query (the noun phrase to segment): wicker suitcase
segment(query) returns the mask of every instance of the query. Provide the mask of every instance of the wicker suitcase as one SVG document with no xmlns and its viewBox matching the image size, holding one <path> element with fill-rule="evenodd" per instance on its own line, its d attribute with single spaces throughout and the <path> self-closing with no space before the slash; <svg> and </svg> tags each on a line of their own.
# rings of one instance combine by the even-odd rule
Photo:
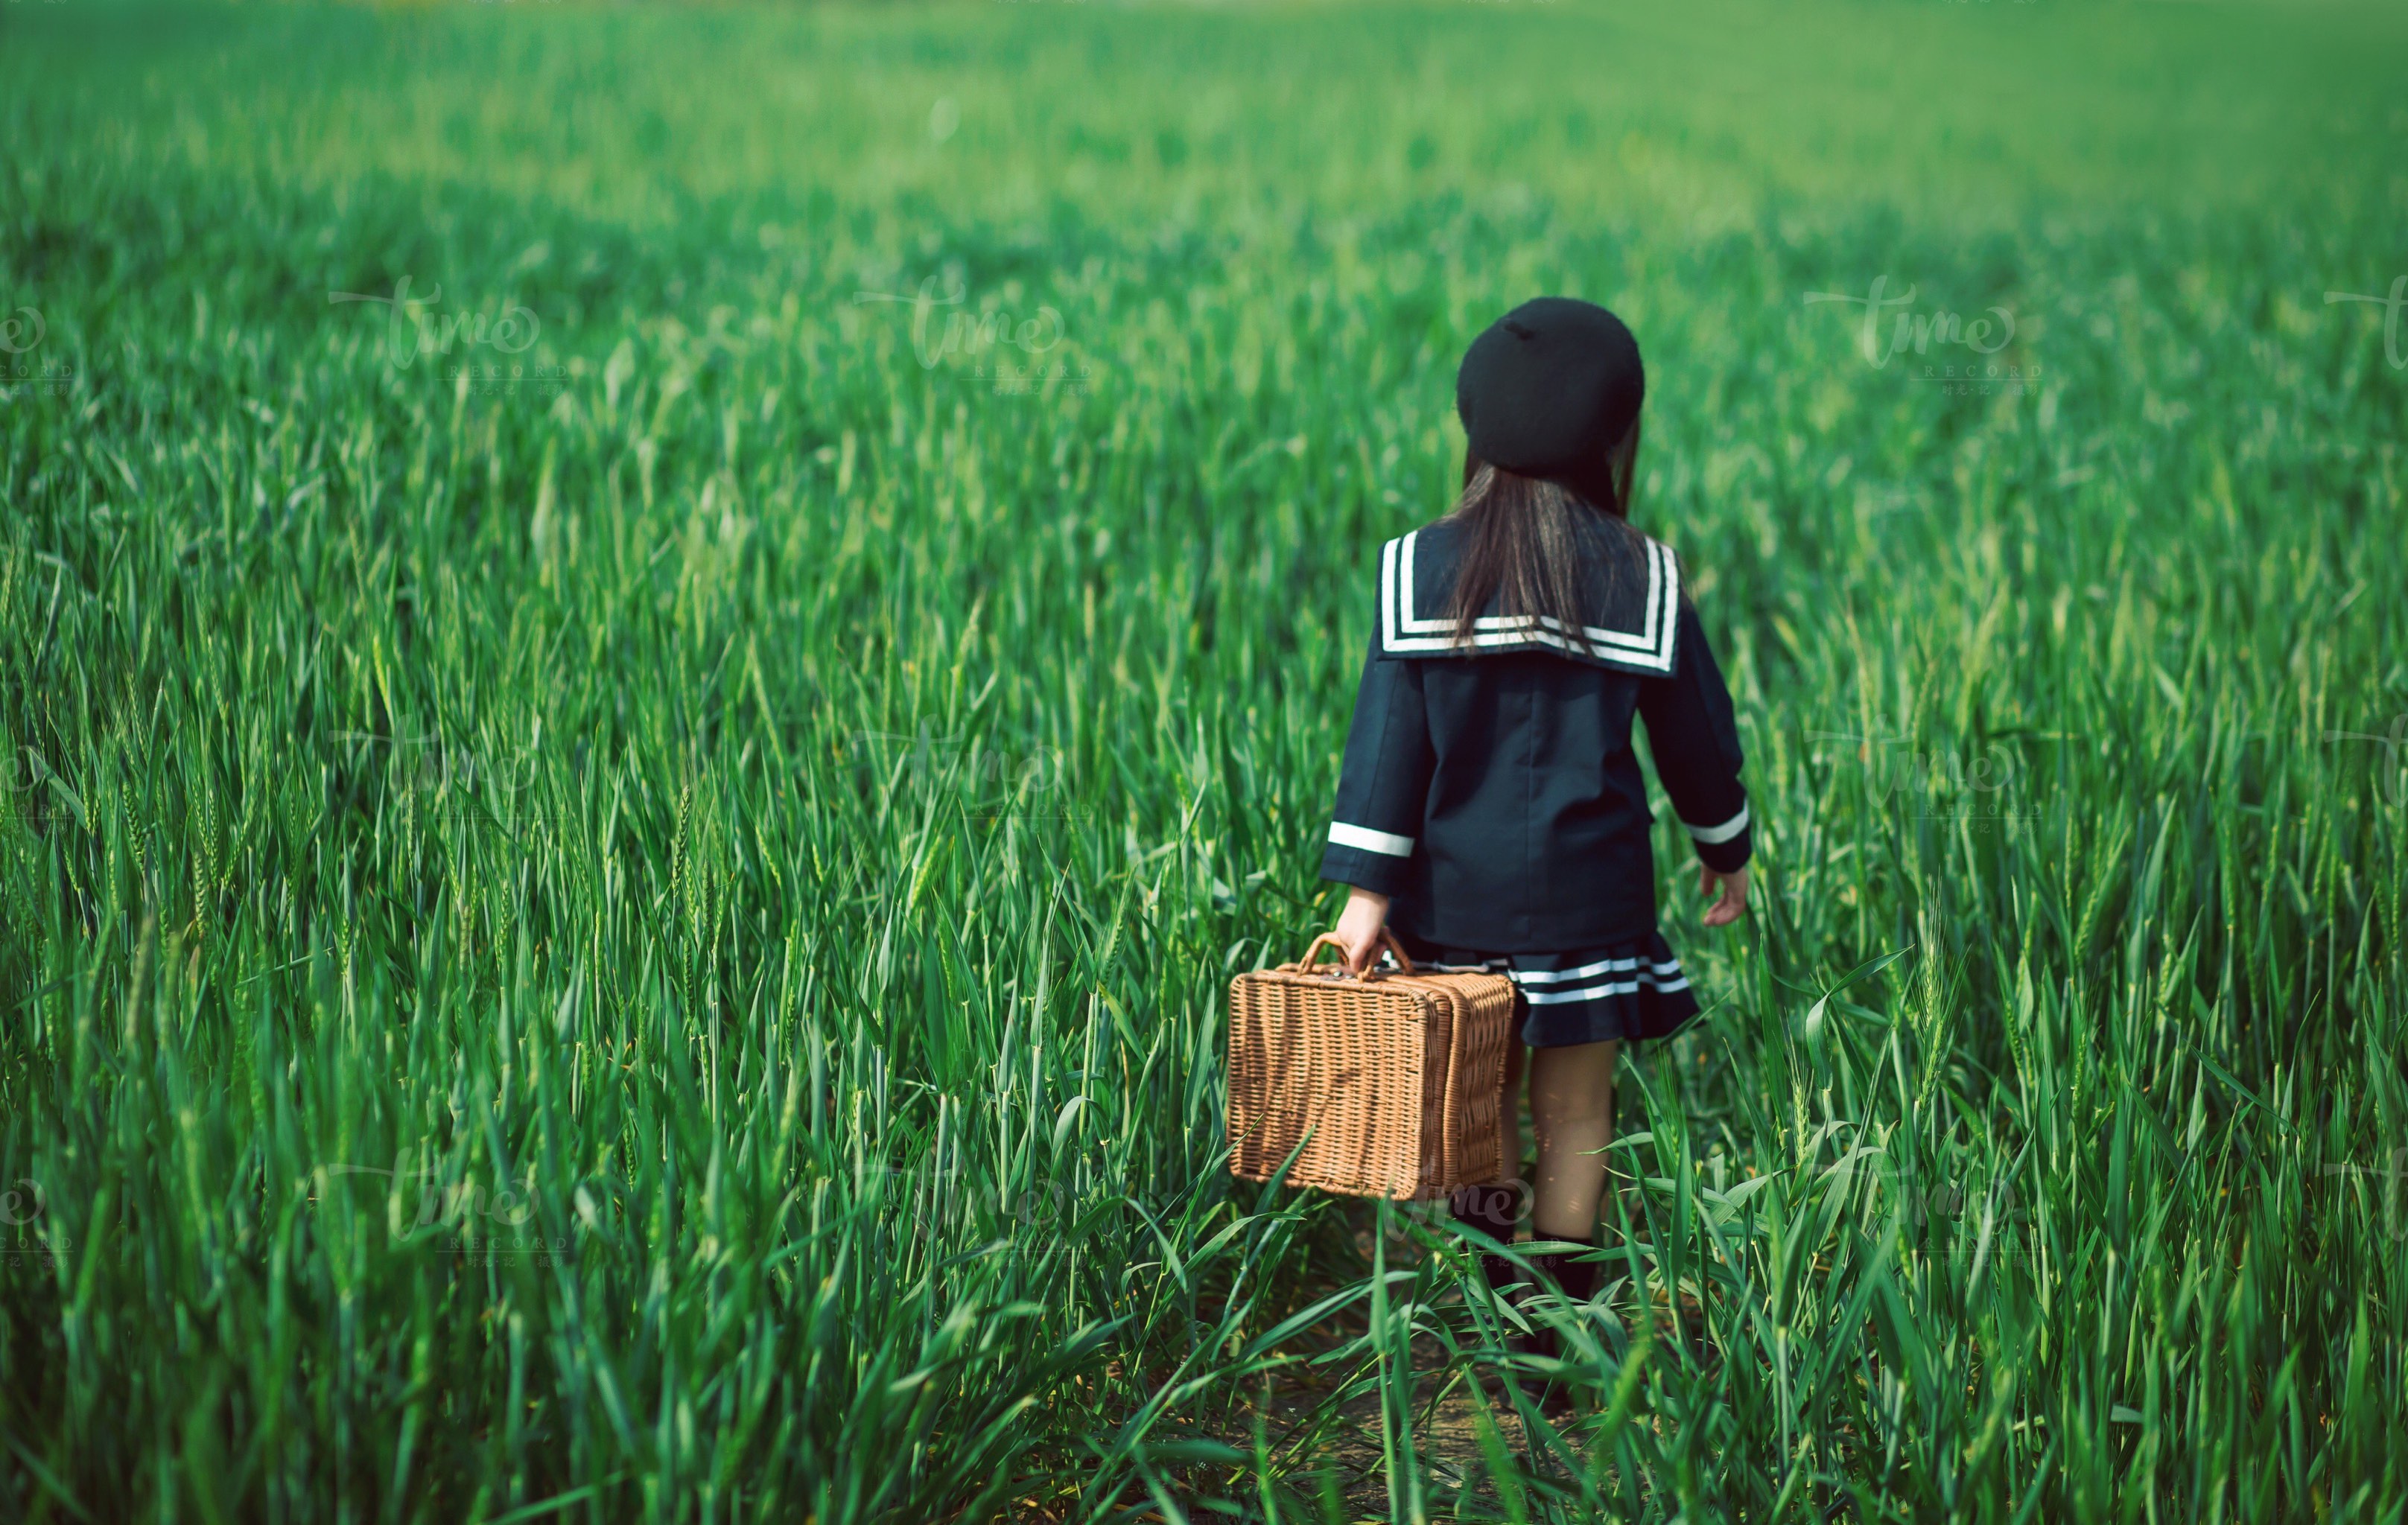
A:
<svg viewBox="0 0 2408 1525">
<path fill-rule="evenodd" d="M 1499 1178 L 1498 1112 L 1513 1005 L 1513 985 L 1500 974 L 1419 974 L 1391 936 L 1386 943 L 1399 968 L 1349 977 L 1341 966 L 1313 966 L 1319 950 L 1339 941 L 1325 934 L 1293 964 L 1238 976 L 1231 983 L 1227 1121 L 1233 1175 L 1256 1181 L 1269 1178 L 1303 1141 L 1287 1182 L 1348 1195 L 1423 1200 Z"/>
</svg>

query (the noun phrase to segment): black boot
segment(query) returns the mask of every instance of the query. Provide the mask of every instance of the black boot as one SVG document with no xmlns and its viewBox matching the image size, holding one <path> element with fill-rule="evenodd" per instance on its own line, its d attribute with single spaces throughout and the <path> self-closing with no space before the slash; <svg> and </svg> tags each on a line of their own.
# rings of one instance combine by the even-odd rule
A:
<svg viewBox="0 0 2408 1525">
<path fill-rule="evenodd" d="M 1498 1245 L 1512 1245 L 1519 1214 L 1522 1188 L 1518 1181 L 1465 1187 L 1455 1191 L 1451 1198 L 1451 1214 L 1458 1221 L 1478 1229 Z M 1505 1297 L 1510 1288 L 1528 1283 L 1527 1273 L 1514 1262 L 1494 1252 L 1484 1252 L 1481 1259 L 1484 1277 L 1494 1291 Z"/>
<path fill-rule="evenodd" d="M 1581 1250 L 1555 1253 L 1536 1258 L 1545 1279 L 1568 1300 L 1584 1304 L 1595 1296 L 1602 1279 L 1603 1262 L 1593 1258 L 1595 1247 L 1593 1241 L 1568 1241 L 1582 1245 Z"/>
<path fill-rule="evenodd" d="M 1533 1258 L 1541 1283 L 1570 1304 L 1584 1304 L 1595 1296 L 1602 1278 L 1602 1262 L 1587 1257 L 1594 1253 L 1593 1241 L 1570 1241 L 1584 1245 L 1581 1250 L 1549 1253 Z M 1569 1412 L 1573 1405 L 1573 1390 L 1559 1378 L 1549 1381 L 1538 1404 L 1541 1412 L 1552 1417 Z M 1560 1346 L 1553 1327 L 1534 1318 L 1534 1328 L 1526 1352 L 1553 1359 L 1560 1355 Z"/>
</svg>

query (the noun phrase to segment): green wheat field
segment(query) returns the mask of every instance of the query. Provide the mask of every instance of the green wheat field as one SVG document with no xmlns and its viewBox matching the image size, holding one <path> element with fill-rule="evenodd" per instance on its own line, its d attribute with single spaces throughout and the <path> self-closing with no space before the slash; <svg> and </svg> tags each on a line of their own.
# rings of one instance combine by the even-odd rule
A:
<svg viewBox="0 0 2408 1525">
<path fill-rule="evenodd" d="M 0 50 L 0 1518 L 45 1521 L 2209 1521 L 2408 1519 L 2408 14 L 2328 4 L 1354 4 L 135 8 L 112 0 L 5 0 Z M 1709 934 L 1679 825 L 1658 806 L 1664 924 L 1711 1008 L 1693 1032 L 1623 1062 L 1600 1299 L 1543 1305 L 1582 1402 L 1547 1420 L 1505 1375 L 1508 1329 L 1440 1214 L 1232 1181 L 1223 1141 L 1226 987 L 1335 919 L 1316 869 L 1384 539 L 1444 511 L 1461 460 L 1451 383 L 1463 345 L 1505 307 L 1546 291 L 1602 299 L 1631 320 L 1652 370 L 1637 520 L 1680 550 L 1738 701 L 1760 846 L 1751 919 Z"/>
</svg>

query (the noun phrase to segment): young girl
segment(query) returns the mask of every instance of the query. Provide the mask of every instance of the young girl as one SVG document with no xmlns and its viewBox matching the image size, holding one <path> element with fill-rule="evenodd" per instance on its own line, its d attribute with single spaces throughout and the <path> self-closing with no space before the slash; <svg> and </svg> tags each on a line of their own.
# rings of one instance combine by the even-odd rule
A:
<svg viewBox="0 0 2408 1525">
<path fill-rule="evenodd" d="M 1539 298 L 1513 310 L 1473 342 L 1457 375 L 1457 407 L 1469 440 L 1462 494 L 1449 515 L 1383 547 L 1374 629 L 1351 727 L 1321 877 L 1353 887 L 1338 930 L 1354 972 L 1368 968 L 1384 925 L 1417 963 L 1500 970 L 1514 981 L 1523 1027 L 1506 1077 L 1502 1160 L 1510 1176 L 1522 1161 L 1513 1093 L 1526 1067 L 1537 1147 L 1532 1227 L 1538 1238 L 1592 1244 L 1608 1167 L 1612 1074 L 1619 1041 L 1667 1036 L 1698 1009 L 1677 959 L 1657 930 L 1649 808 L 1631 734 L 1634 716 L 1643 720 L 1658 777 L 1702 863 L 1708 927 L 1727 925 L 1745 913 L 1751 831 L 1730 698 L 1670 551 L 1627 523 L 1644 380 L 1635 338 L 1606 308 L 1567 298 Z M 1457 1192 L 1455 1215 L 1510 1243 L 1517 1181 Z M 1594 1294 L 1598 1264 L 1569 1253 L 1537 1258 L 1541 1271 L 1574 1298 Z M 1494 1255 L 1483 1266 L 1500 1290 L 1521 1274 Z"/>
</svg>

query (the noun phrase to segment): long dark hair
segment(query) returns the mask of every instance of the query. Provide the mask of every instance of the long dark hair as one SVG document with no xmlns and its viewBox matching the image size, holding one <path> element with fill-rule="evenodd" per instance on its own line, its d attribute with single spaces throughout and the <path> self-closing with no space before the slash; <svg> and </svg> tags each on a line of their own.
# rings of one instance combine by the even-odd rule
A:
<svg viewBox="0 0 2408 1525">
<path fill-rule="evenodd" d="M 1467 451 L 1463 491 L 1447 519 L 1464 527 L 1465 544 L 1444 617 L 1454 621 L 1455 646 L 1471 647 L 1475 620 L 1501 591 L 1501 615 L 1553 620 L 1583 651 L 1595 651 L 1586 634 L 1598 613 L 1584 569 L 1584 548 L 1602 526 L 1606 531 L 1608 587 L 1637 559 L 1616 553 L 1636 549 L 1642 537 L 1627 520 L 1635 472 L 1639 428 L 1635 421 L 1625 439 L 1584 469 L 1550 477 L 1525 476 L 1494 465 Z"/>
</svg>

